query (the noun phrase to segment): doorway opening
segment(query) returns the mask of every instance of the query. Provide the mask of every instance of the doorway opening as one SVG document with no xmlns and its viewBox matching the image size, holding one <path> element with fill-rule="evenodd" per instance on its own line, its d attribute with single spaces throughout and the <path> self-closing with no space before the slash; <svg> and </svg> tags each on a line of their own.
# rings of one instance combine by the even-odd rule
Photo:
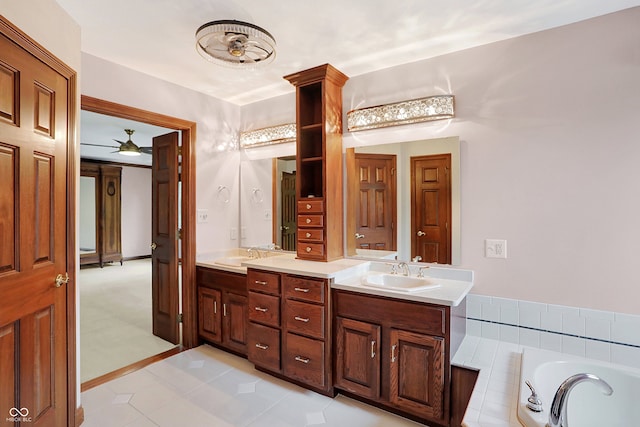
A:
<svg viewBox="0 0 640 427">
<path fill-rule="evenodd" d="M 192 284 L 195 274 L 195 123 L 188 121 L 94 98 L 82 96 L 81 101 L 82 110 L 122 119 L 129 120 L 168 129 L 175 129 L 181 143 L 174 142 L 176 153 L 171 166 L 179 177 L 176 189 L 177 206 L 172 215 L 179 219 L 179 226 L 175 231 L 180 238 L 174 250 L 177 267 L 178 280 L 174 283 L 162 281 L 163 292 L 173 292 L 181 305 L 181 309 L 175 308 L 176 313 L 171 313 L 175 319 L 181 319 L 182 339 L 175 339 L 178 345 L 167 353 L 171 354 L 182 349 L 190 348 L 197 344 L 196 311 L 195 289 Z M 131 369 L 125 367 L 114 372 L 104 375 L 82 384 L 84 390 L 114 378 Z M 128 263 L 133 268 L 136 264 L 150 275 L 150 260 L 146 258 Z M 146 365 L 143 361 L 135 363 L 138 368 Z M 158 358 L 155 356 L 148 359 L 150 363 Z M 148 220 L 153 222 L 150 214 Z M 176 329 L 180 329 L 177 322 Z M 150 294 L 152 289 L 147 289 Z M 146 261 L 147 267 L 143 267 Z M 152 243 L 150 238 L 148 244 Z"/>
</svg>

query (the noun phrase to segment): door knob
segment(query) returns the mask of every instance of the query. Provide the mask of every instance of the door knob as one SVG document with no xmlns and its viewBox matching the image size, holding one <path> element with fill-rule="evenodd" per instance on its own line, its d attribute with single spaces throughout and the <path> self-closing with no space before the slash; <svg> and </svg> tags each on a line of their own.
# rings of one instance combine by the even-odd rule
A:
<svg viewBox="0 0 640 427">
<path fill-rule="evenodd" d="M 361 239 L 365 237 L 365 235 L 359 233 L 355 233 L 355 238 L 357 239 Z"/>
<path fill-rule="evenodd" d="M 69 276 L 68 273 L 65 273 L 64 278 L 62 274 L 58 274 L 55 279 L 55 287 L 58 288 L 62 286 L 63 284 L 67 284 L 69 280 Z"/>
<path fill-rule="evenodd" d="M 156 249 L 157 247 L 157 245 L 154 241 L 150 246 L 150 247 L 152 251 Z"/>
<path fill-rule="evenodd" d="M 417 236 L 419 237 L 423 237 L 422 236 L 426 235 L 426 233 L 420 230 L 417 232 Z"/>
</svg>

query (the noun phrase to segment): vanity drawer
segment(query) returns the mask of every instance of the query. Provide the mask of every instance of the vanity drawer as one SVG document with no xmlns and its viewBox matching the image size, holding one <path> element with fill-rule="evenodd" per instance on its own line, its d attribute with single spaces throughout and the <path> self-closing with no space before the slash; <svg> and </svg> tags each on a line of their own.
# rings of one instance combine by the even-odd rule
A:
<svg viewBox="0 0 640 427">
<path fill-rule="evenodd" d="M 299 257 L 307 259 L 312 258 L 322 258 L 324 255 L 324 245 L 321 243 L 310 243 L 299 241 L 297 247 L 297 253 Z"/>
<path fill-rule="evenodd" d="M 249 318 L 250 321 L 257 322 L 276 327 L 280 327 L 280 298 L 276 296 L 267 295 L 254 292 L 249 292 L 248 306 Z"/>
<path fill-rule="evenodd" d="M 275 371 L 280 371 L 280 330 L 269 327 L 252 323 L 249 325 L 248 338 L 248 359 L 256 365 Z"/>
<path fill-rule="evenodd" d="M 298 213 L 302 214 L 303 213 L 324 213 L 324 205 L 323 200 L 299 200 L 297 204 Z"/>
<path fill-rule="evenodd" d="M 254 291 L 278 295 L 280 294 L 280 274 L 249 269 L 247 273 L 247 288 Z"/>
<path fill-rule="evenodd" d="M 325 281 L 320 279 L 316 280 L 312 279 L 293 276 L 285 276 L 283 280 L 283 293 L 285 297 L 294 299 L 319 303 L 325 303 Z"/>
<path fill-rule="evenodd" d="M 324 242 L 324 230 L 320 228 L 321 229 L 303 228 L 298 228 L 297 232 L 299 240 L 318 242 Z"/>
<path fill-rule="evenodd" d="M 285 304 L 284 313 L 284 320 L 283 325 L 288 332 L 293 332 L 320 339 L 324 339 L 325 322 L 324 311 L 324 306 L 295 301 L 291 300 L 287 300 Z"/>
<path fill-rule="evenodd" d="M 310 385 L 322 388 L 325 386 L 325 361 L 324 357 L 325 353 L 323 341 L 307 338 L 288 333 L 286 336 L 286 347 L 283 352 L 283 364 L 284 374 L 289 377 L 302 381 Z"/>
<path fill-rule="evenodd" d="M 324 215 L 300 214 L 298 217 L 298 227 L 323 227 L 324 223 Z"/>
</svg>

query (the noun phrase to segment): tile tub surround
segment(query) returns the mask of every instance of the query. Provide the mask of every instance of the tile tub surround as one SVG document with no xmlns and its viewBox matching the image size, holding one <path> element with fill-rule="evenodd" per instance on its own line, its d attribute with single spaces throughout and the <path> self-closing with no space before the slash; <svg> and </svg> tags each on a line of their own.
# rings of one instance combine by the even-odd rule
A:
<svg viewBox="0 0 640 427">
<path fill-rule="evenodd" d="M 565 306 L 469 294 L 467 298 L 467 334 L 470 335 L 585 357 L 640 368 L 640 316 Z"/>
</svg>

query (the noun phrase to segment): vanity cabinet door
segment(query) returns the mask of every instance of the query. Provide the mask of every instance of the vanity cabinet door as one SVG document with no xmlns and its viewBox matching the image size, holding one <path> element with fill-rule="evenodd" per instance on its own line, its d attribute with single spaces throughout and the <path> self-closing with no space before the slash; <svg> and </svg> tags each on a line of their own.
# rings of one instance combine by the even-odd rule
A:
<svg viewBox="0 0 640 427">
<path fill-rule="evenodd" d="M 381 370 L 379 349 L 381 341 L 381 326 L 345 318 L 336 317 L 336 335 L 335 386 L 368 398 L 378 398 L 380 393 L 380 374 Z"/>
<path fill-rule="evenodd" d="M 405 411 L 423 417 L 444 421 L 444 352 L 445 348 L 444 338 L 432 336 L 396 329 L 390 329 L 391 354 L 390 359 L 390 392 L 389 399 L 392 404 Z"/>
<path fill-rule="evenodd" d="M 206 339 L 218 343 L 222 343 L 222 294 L 219 290 L 203 287 L 198 287 L 198 296 L 199 334 Z"/>
<path fill-rule="evenodd" d="M 223 341 L 226 346 L 239 352 L 245 354 L 247 353 L 247 341 L 248 321 L 247 308 L 248 306 L 247 297 L 242 295 L 227 292 L 224 294 L 223 313 L 224 320 L 223 335 Z"/>
</svg>

